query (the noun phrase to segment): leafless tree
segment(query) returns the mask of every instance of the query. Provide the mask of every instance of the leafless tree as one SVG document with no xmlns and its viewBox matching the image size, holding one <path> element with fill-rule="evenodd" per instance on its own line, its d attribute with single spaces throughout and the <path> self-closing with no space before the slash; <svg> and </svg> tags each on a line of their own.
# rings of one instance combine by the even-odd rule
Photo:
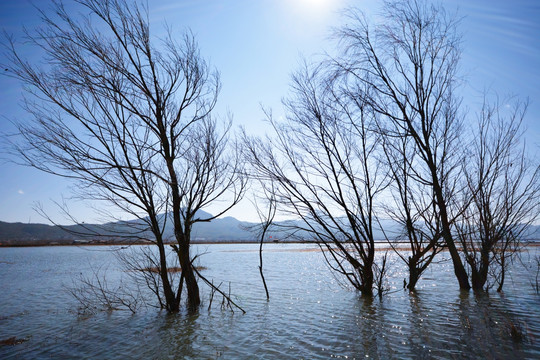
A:
<svg viewBox="0 0 540 360">
<path fill-rule="evenodd" d="M 532 223 L 537 220 L 540 213 L 540 165 L 536 162 L 531 162 L 526 155 L 523 139 L 522 120 L 527 107 L 527 103 L 516 103 L 512 105 L 488 104 L 486 100 L 481 110 L 477 127 L 472 132 L 472 143 L 463 163 L 467 191 L 463 193 L 464 201 L 469 204 L 456 226 L 458 238 L 470 271 L 472 288 L 476 290 L 486 290 L 491 286 L 498 282 L 498 291 L 502 290 L 507 269 L 512 259 L 523 244 L 524 238 Z"/>
<path fill-rule="evenodd" d="M 341 76 L 348 79 L 350 89 L 356 89 L 355 97 L 364 101 L 377 116 L 380 130 L 388 137 L 399 138 L 405 137 L 411 140 L 408 144 L 419 159 L 411 169 L 419 182 L 429 189 L 436 208 L 442 238 L 451 255 L 457 280 L 461 289 L 470 289 L 467 272 L 459 253 L 453 233 L 453 226 L 460 210 L 456 205 L 459 165 L 458 147 L 462 124 L 459 108 L 459 99 L 455 94 L 458 78 L 457 72 L 460 55 L 460 38 L 457 28 L 458 22 L 455 17 L 449 16 L 442 7 L 429 4 L 421 0 L 407 1 L 387 1 L 384 6 L 382 19 L 379 25 L 371 26 L 360 12 L 351 11 L 348 23 L 337 31 L 341 53 L 334 61 L 334 65 L 340 69 Z"/>
<path fill-rule="evenodd" d="M 253 205 L 255 206 L 259 219 L 259 223 L 243 227 L 247 230 L 252 232 L 259 240 L 259 270 L 262 282 L 263 282 L 267 300 L 269 300 L 269 293 L 263 271 L 263 245 L 268 233 L 274 222 L 277 211 L 277 205 L 275 197 L 275 187 L 272 182 L 267 183 L 263 181 L 258 181 L 259 187 L 254 196 Z M 260 204 L 264 202 L 264 206 Z"/>
<path fill-rule="evenodd" d="M 288 116 L 283 122 L 268 116 L 276 135 L 265 140 L 246 137 L 246 150 L 248 161 L 257 172 L 258 178 L 272 182 L 275 186 L 275 199 L 280 210 L 287 215 L 299 218 L 300 222 L 293 223 L 295 228 L 320 244 L 328 264 L 364 295 L 372 296 L 374 283 L 374 265 L 375 245 L 374 230 L 376 223 L 375 213 L 376 199 L 386 186 L 385 173 L 377 165 L 374 153 L 379 145 L 379 141 L 370 130 L 371 115 L 361 103 L 350 97 L 331 72 L 326 72 L 323 65 L 312 68 L 307 66 L 292 77 L 292 95 L 284 102 Z"/>
<path fill-rule="evenodd" d="M 245 185 L 238 156 L 228 139 L 229 121 L 222 126 L 212 115 L 220 88 L 219 76 L 202 58 L 191 33 L 183 34 L 179 42 L 170 30 L 162 40 L 151 36 L 147 9 L 136 2 L 121 0 L 81 0 L 76 2 L 86 10 L 77 16 L 67 11 L 62 2 L 54 2 L 52 12 L 41 11 L 42 26 L 34 32 L 26 32 L 27 43 L 42 52 L 41 63 L 26 60 L 21 54 L 15 40 L 8 36 L 4 44 L 9 63 L 4 65 L 7 74 L 19 79 L 26 87 L 25 109 L 33 118 L 16 121 L 19 137 L 13 140 L 15 151 L 26 164 L 44 171 L 79 181 L 80 194 L 83 198 L 104 201 L 138 220 L 126 224 L 136 227 L 142 239 L 147 237 L 159 250 L 159 268 L 165 307 L 168 311 L 179 311 L 182 285 L 185 281 L 189 308 L 197 308 L 200 302 L 199 291 L 190 253 L 191 231 L 193 223 L 210 220 L 224 213 L 238 202 L 242 196 Z M 174 285 L 168 279 L 165 228 L 172 223 L 174 231 L 174 249 L 182 270 L 181 280 Z M 223 210 L 208 218 L 200 218 L 197 210 L 223 199 Z"/>
</svg>

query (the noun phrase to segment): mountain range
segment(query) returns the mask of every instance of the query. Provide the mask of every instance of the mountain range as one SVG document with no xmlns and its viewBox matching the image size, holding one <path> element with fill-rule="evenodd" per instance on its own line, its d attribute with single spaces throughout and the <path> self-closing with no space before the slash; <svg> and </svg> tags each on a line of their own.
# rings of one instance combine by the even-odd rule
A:
<svg viewBox="0 0 540 360">
<path fill-rule="evenodd" d="M 103 224 L 81 224 L 65 226 L 25 223 L 10 223 L 0 221 L 0 246 L 64 245 L 81 244 L 104 244 L 132 242 L 134 238 L 151 238 L 151 234 L 147 231 L 143 231 L 144 222 L 140 220 L 120 221 Z M 192 228 L 192 239 L 194 243 L 199 242 L 251 242 L 258 241 L 258 236 L 250 230 L 257 227 L 256 223 L 241 221 L 233 217 L 216 218 L 209 222 L 197 222 Z M 285 232 L 276 229 L 268 234 L 267 241 L 288 241 Z M 397 230 L 397 223 L 385 219 L 381 224 L 390 238 Z M 527 240 L 540 240 L 540 225 L 535 225 L 527 233 Z M 167 221 L 164 231 L 165 239 L 173 239 L 173 227 L 171 221 Z M 385 239 L 382 229 L 375 229 L 375 238 L 381 240 Z M 212 216 L 208 212 L 201 211 L 196 214 L 199 218 L 207 218 Z M 309 240 L 307 234 L 301 235 L 295 238 L 303 238 Z M 283 225 L 288 222 L 277 222 L 276 225 Z"/>
<path fill-rule="evenodd" d="M 143 228 L 144 222 L 140 220 L 120 221 L 103 224 L 82 224 L 62 226 L 30 223 L 10 223 L 0 221 L 0 246 L 20 246 L 43 245 L 101 243 L 116 243 L 133 241 L 128 237 L 149 237 L 151 233 L 138 230 Z M 247 228 L 256 224 L 240 221 L 233 217 L 213 219 L 211 222 L 201 222 L 194 225 L 192 231 L 192 240 L 197 241 L 219 242 L 228 241 L 246 241 L 255 240 L 253 235 Z M 173 236 L 172 222 L 166 223 L 164 234 L 166 239 Z M 200 218 L 211 217 L 208 213 L 202 211 L 197 214 Z M 126 234 L 128 238 L 124 239 Z"/>
</svg>

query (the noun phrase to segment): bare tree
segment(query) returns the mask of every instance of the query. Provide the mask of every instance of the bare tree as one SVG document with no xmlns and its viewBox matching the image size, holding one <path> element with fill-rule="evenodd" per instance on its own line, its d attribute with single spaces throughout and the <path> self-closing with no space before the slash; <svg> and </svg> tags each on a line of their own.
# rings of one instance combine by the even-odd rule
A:
<svg viewBox="0 0 540 360">
<path fill-rule="evenodd" d="M 468 205 L 463 215 L 457 223 L 457 236 L 470 271 L 472 288 L 476 290 L 486 290 L 498 282 L 498 292 L 502 290 L 507 269 L 513 257 L 523 244 L 523 239 L 532 224 L 537 220 L 540 213 L 540 165 L 533 163 L 527 158 L 522 137 L 523 132 L 521 124 L 527 107 L 527 103 L 517 103 L 512 107 L 504 108 L 498 103 L 491 105 L 485 101 L 479 116 L 477 127 L 472 132 L 473 136 L 472 143 L 463 165 L 467 191 L 463 194 L 464 200 Z"/>
<path fill-rule="evenodd" d="M 411 169 L 420 183 L 430 190 L 440 221 L 441 235 L 450 253 L 460 288 L 470 289 L 468 276 L 456 244 L 452 229 L 460 210 L 456 206 L 459 165 L 458 148 L 462 125 L 459 110 L 459 99 L 455 96 L 458 63 L 460 56 L 460 37 L 457 31 L 458 20 L 447 15 L 442 7 L 429 4 L 421 0 L 385 2 L 382 22 L 377 26 L 371 27 L 361 13 L 352 11 L 349 18 L 350 23 L 340 28 L 337 32 L 342 52 L 333 62 L 340 69 L 342 78 L 346 76 L 350 89 L 356 89 L 356 98 L 361 99 L 377 114 L 379 125 L 385 136 L 396 138 L 406 137 L 412 140 L 408 144 L 419 159 Z"/>
<path fill-rule="evenodd" d="M 307 66 L 293 76 L 292 95 L 284 102 L 288 117 L 283 121 L 277 121 L 269 114 L 269 119 L 277 135 L 264 141 L 256 138 L 246 138 L 247 155 L 250 163 L 257 172 L 258 178 L 272 182 L 276 185 L 275 198 L 281 212 L 300 219 L 293 227 L 320 244 L 328 264 L 364 295 L 372 296 L 374 283 L 374 267 L 375 244 L 374 231 L 376 220 L 374 212 L 376 198 L 386 187 L 385 174 L 377 165 L 374 153 L 379 145 L 378 140 L 370 130 L 371 114 L 358 102 L 351 98 L 330 73 L 323 70 L 325 64 L 311 69 Z"/>
<path fill-rule="evenodd" d="M 269 184 L 259 180 L 258 182 L 260 186 L 254 197 L 253 204 L 255 206 L 260 222 L 256 224 L 245 226 L 245 229 L 252 232 L 259 240 L 259 270 L 265 291 L 267 300 L 269 300 L 269 293 L 263 271 L 263 245 L 268 233 L 274 222 L 277 211 L 277 205 L 275 195 L 276 188 L 270 180 Z M 263 201 L 264 206 L 260 205 Z"/>
<path fill-rule="evenodd" d="M 78 16 L 68 13 L 62 2 L 53 2 L 53 13 L 41 12 L 43 26 L 26 34 L 27 42 L 42 52 L 41 64 L 23 59 L 14 40 L 8 36 L 4 47 L 11 63 L 4 65 L 8 74 L 22 81 L 26 88 L 25 108 L 33 119 L 17 121 L 18 139 L 14 140 L 15 152 L 29 165 L 44 171 L 79 181 L 80 194 L 83 198 L 104 201 L 135 218 L 140 237 L 151 235 L 150 241 L 159 249 L 159 269 L 165 309 L 178 312 L 183 281 L 186 285 L 189 308 L 196 308 L 201 301 L 190 254 L 191 230 L 194 223 L 211 220 L 227 211 L 241 199 L 245 185 L 236 151 L 228 142 L 229 121 L 222 127 L 212 116 L 220 87 L 219 76 L 201 56 L 191 33 L 184 34 L 178 42 L 170 30 L 162 40 L 151 37 L 147 9 L 134 2 L 122 0 L 79 0 L 78 4 L 86 10 Z M 165 229 L 170 222 L 174 227 L 175 252 L 183 272 L 181 280 L 173 285 L 168 278 Z M 222 211 L 209 218 L 201 218 L 197 211 L 219 199 L 225 200 Z"/>
</svg>

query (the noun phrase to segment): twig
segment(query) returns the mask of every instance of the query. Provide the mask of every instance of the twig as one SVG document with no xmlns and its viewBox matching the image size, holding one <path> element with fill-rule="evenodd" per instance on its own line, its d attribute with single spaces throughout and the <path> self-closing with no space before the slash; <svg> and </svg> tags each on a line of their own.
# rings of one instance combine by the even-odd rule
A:
<svg viewBox="0 0 540 360">
<path fill-rule="evenodd" d="M 231 299 L 229 295 L 226 294 L 221 290 L 213 284 L 213 283 L 203 276 L 201 274 L 194 266 L 193 269 L 198 276 L 200 278 L 209 286 L 216 291 L 222 295 L 227 301 L 229 305 L 233 305 L 240 310 L 244 314 L 247 312 L 237 304 Z M 230 290 L 230 283 L 229 285 L 229 292 Z"/>
</svg>

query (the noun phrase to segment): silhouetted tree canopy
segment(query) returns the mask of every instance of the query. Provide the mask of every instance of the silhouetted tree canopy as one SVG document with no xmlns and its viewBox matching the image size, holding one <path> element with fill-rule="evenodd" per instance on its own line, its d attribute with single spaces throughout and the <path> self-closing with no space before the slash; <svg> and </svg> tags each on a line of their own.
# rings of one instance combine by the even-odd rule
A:
<svg viewBox="0 0 540 360">
<path fill-rule="evenodd" d="M 190 307 L 196 308 L 200 302 L 198 286 L 192 267 L 190 251 L 191 228 L 197 221 L 208 221 L 223 214 L 241 199 L 245 184 L 235 146 L 228 137 L 231 120 L 217 121 L 213 114 L 220 88 L 219 74 L 204 60 L 191 33 L 178 34 L 169 29 L 163 39 L 152 36 L 148 18 L 148 9 L 137 2 L 118 0 L 82 0 L 77 2 L 85 11 L 76 15 L 67 11 L 62 2 L 54 2 L 51 11 L 41 11 L 42 26 L 27 34 L 25 40 L 43 55 L 38 59 L 27 59 L 22 56 L 14 39 L 7 37 L 6 48 L 10 63 L 6 65 L 10 73 L 25 85 L 25 109 L 30 117 L 16 121 L 19 135 L 13 142 L 15 151 L 26 164 L 47 172 L 79 181 L 79 195 L 86 199 L 103 200 L 139 220 L 131 224 L 139 231 L 152 234 L 151 240 L 159 250 L 159 286 L 164 298 L 163 307 L 170 311 L 178 311 L 184 281 Z M 167 253 L 163 234 L 167 222 L 172 222 L 174 229 L 174 251 L 182 269 L 182 277 L 173 285 L 167 271 Z M 198 218 L 197 211 L 218 200 L 224 200 L 222 210 L 208 218 Z"/>
</svg>

